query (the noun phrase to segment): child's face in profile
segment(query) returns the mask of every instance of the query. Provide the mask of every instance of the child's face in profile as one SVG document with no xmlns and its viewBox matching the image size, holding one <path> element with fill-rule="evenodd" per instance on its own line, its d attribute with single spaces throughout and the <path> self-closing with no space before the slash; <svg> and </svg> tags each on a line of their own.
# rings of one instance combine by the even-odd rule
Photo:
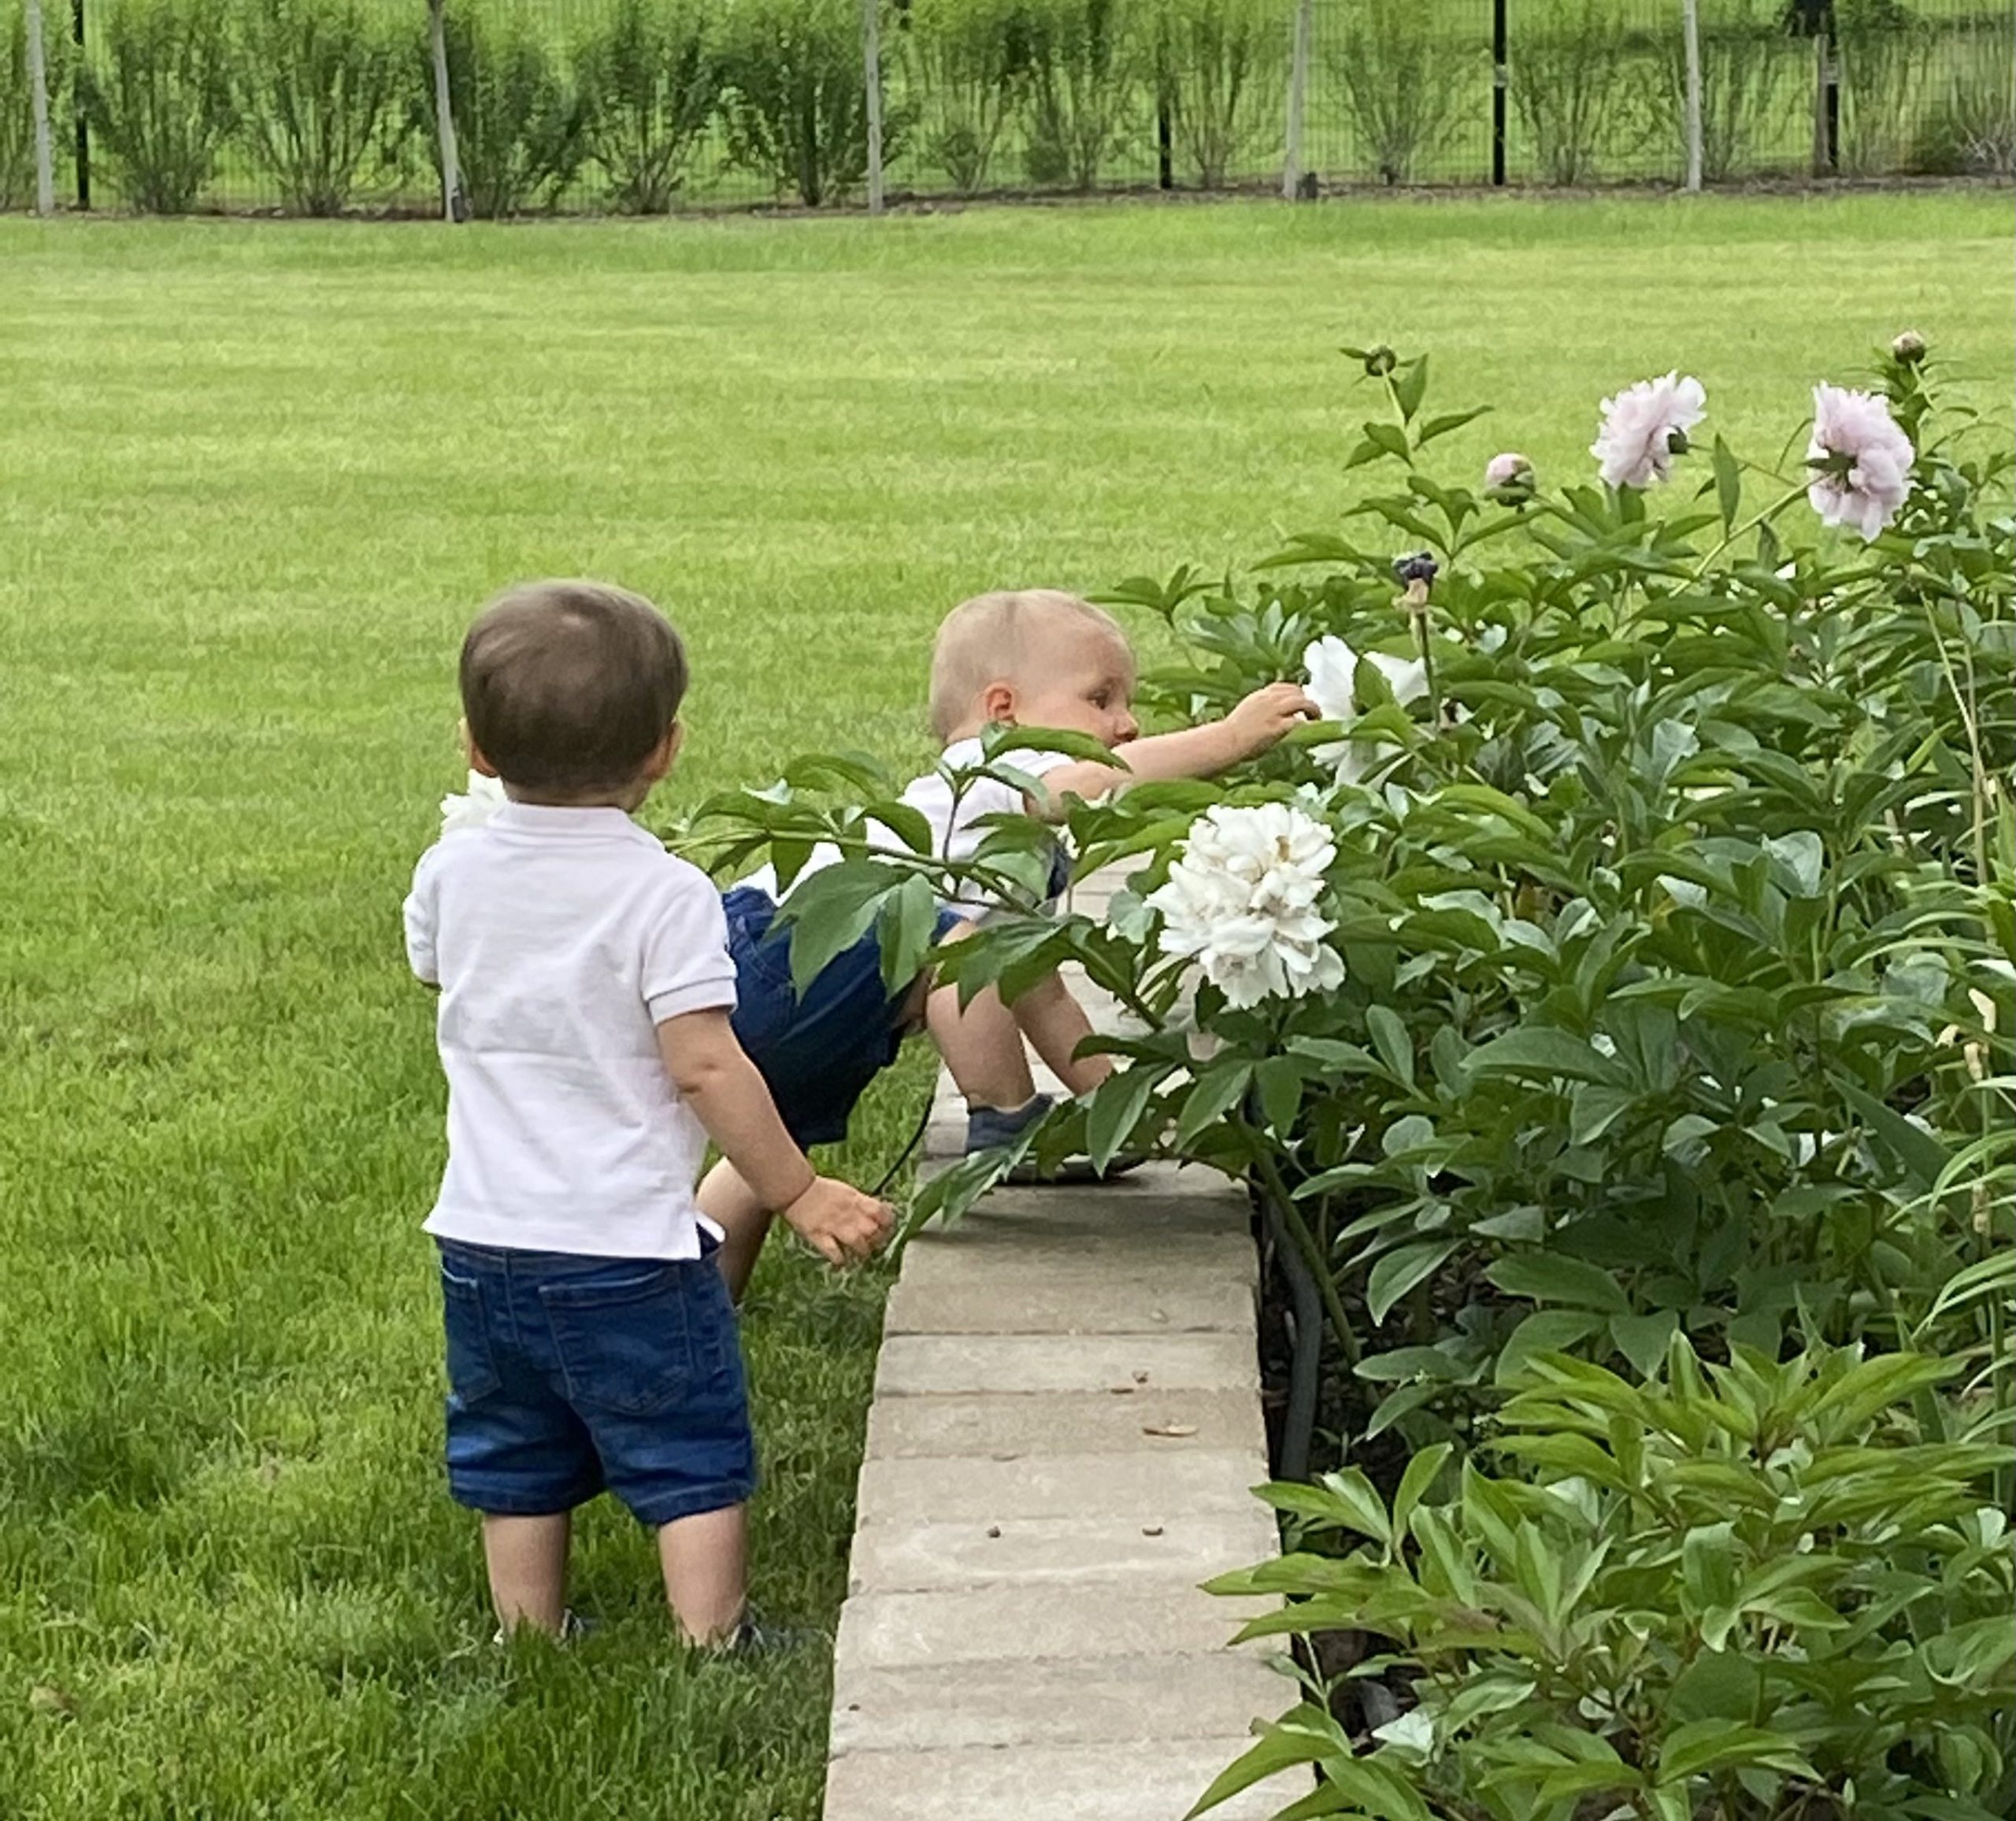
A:
<svg viewBox="0 0 2016 1821">
<path fill-rule="evenodd" d="M 1123 641 L 1095 627 L 1073 627 L 1058 638 L 1046 654 L 1043 674 L 1016 690 L 1011 717 L 1017 724 L 1061 729 L 1088 735 L 1109 747 L 1116 747 L 1137 737 L 1140 726 L 1129 709 L 1136 676 L 1132 654 Z"/>
</svg>

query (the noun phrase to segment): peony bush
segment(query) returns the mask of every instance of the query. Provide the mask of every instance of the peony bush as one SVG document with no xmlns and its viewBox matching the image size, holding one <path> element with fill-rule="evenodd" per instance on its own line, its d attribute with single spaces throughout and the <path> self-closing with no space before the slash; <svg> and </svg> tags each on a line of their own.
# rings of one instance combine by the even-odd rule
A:
<svg viewBox="0 0 2016 1821">
<path fill-rule="evenodd" d="M 800 760 L 774 788 L 717 799 L 700 830 L 737 862 L 766 850 L 787 879 L 821 840 L 850 855 L 794 894 L 795 964 L 805 971 L 875 922 L 899 976 L 925 955 L 932 891 L 964 872 L 1020 908 L 943 958 L 962 985 L 1017 990 L 1070 960 L 1128 1009 L 1114 1078 L 1023 1141 L 1042 1157 L 1151 1150 L 1225 1169 L 1251 1185 L 1277 1266 L 1321 1307 L 1321 1427 L 1336 1438 L 1316 1484 L 1270 1488 L 1300 1548 L 1256 1575 L 1280 1593 L 1308 1698 L 1214 1795 L 1291 1765 L 1324 1778 L 1293 1812 L 1492 1821 L 1984 1819 L 2010 1810 L 2016 1631 L 1982 1626 L 2007 1600 L 2016 1264 L 2016 1060 L 2010 1044 L 2016 970 L 2016 546 L 2007 435 L 1938 408 L 1936 361 L 1901 335 L 1863 389 L 1818 384 L 1803 465 L 1746 462 L 1714 432 L 1714 399 L 1677 368 L 1603 401 L 1588 476 L 1547 476 L 1508 450 L 1471 483 L 1434 472 L 1441 442 L 1479 413 L 1430 410 L 1429 358 L 1350 349 L 1376 403 L 1343 463 L 1373 481 L 1333 526 L 1296 538 L 1240 581 L 1135 579 L 1104 598 L 1165 622 L 1184 656 L 1146 679 L 1149 709 L 1195 719 L 1274 678 L 1304 679 L 1327 716 L 1227 783 L 1148 785 L 1069 813 L 1077 869 L 1131 869 L 1105 920 L 1040 915 L 1047 835 L 1006 817 L 965 868 L 945 866 L 904 831 L 888 775 L 854 757 Z M 921 1188 L 912 1220 L 954 1218 L 1015 1160 L 967 1160 Z M 1951 1715 L 1951 1744 L 1896 1722 L 1917 1704 Z M 1830 1506 L 1817 1487 L 1867 1471 L 1868 1501 Z M 1299 1461 L 1320 1412 L 1303 1407 L 1282 1458 Z M 1342 1632 L 1392 1641 L 1338 1667 Z M 998 742 L 974 774 L 1002 776 Z M 1778 1501 L 1810 1497 L 1791 1530 Z"/>
</svg>

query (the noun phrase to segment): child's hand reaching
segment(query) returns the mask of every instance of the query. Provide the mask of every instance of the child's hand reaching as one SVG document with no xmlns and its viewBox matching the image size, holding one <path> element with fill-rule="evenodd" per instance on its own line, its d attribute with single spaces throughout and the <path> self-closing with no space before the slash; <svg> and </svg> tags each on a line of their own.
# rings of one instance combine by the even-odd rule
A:
<svg viewBox="0 0 2016 1821">
<path fill-rule="evenodd" d="M 1237 758 L 1248 758 L 1268 750 L 1299 724 L 1321 719 L 1321 710 L 1300 684 L 1279 681 L 1261 687 L 1246 696 L 1225 716 L 1221 724 L 1237 748 Z"/>
<path fill-rule="evenodd" d="M 781 1211 L 784 1220 L 831 1264 L 838 1266 L 865 1260 L 887 1242 L 894 1225 L 894 1211 L 887 1205 L 836 1179 L 816 1175 L 810 1186 Z"/>
</svg>

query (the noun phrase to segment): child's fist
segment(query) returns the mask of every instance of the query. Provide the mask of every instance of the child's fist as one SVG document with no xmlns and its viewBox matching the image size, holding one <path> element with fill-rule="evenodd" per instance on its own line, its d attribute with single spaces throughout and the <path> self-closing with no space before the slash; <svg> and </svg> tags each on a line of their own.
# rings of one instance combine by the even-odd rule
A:
<svg viewBox="0 0 2016 1821">
<path fill-rule="evenodd" d="M 782 1212 L 786 1222 L 831 1264 L 837 1266 L 865 1260 L 886 1242 L 894 1227 L 894 1212 L 888 1205 L 839 1180 L 821 1176 Z"/>
<path fill-rule="evenodd" d="M 1300 724 L 1321 719 L 1320 710 L 1300 684 L 1280 681 L 1262 687 L 1243 698 L 1225 717 L 1225 725 L 1238 742 L 1240 757 L 1251 757 L 1270 749 Z"/>
</svg>

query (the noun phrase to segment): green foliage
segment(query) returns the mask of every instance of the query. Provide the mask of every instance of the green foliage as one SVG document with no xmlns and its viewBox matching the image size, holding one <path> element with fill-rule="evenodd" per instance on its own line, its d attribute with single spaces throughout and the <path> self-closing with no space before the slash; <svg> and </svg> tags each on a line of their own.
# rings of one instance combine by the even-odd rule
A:
<svg viewBox="0 0 2016 1821">
<path fill-rule="evenodd" d="M 1421 180 L 1428 162 L 1449 144 L 1470 108 L 1458 85 L 1445 79 L 1448 43 L 1423 9 L 1408 0 L 1366 0 L 1347 14 L 1341 40 L 1327 54 L 1332 81 L 1340 89 L 1366 157 L 1383 182 L 1395 185 Z"/>
<path fill-rule="evenodd" d="M 1152 45 L 1144 39 L 1133 0 L 1028 0 L 1025 17 L 1029 45 L 1029 75 L 1026 117 L 1028 175 L 1037 186 L 1066 185 L 1081 192 L 1092 190 L 1110 157 L 1138 124 L 1140 86 L 1151 67 Z"/>
<path fill-rule="evenodd" d="M 244 0 L 235 19 L 241 43 L 232 63 L 241 137 L 254 165 L 272 178 L 288 210 L 317 217 L 339 214 L 350 203 L 369 164 L 391 165 L 412 125 L 411 111 L 402 106 L 410 32 L 396 31 L 380 8 L 364 0 Z"/>
<path fill-rule="evenodd" d="M 731 157 L 743 168 L 765 174 L 810 208 L 839 200 L 862 185 L 868 165 L 868 103 L 859 8 L 850 0 L 736 0 L 728 12 L 726 42 L 728 139 Z M 895 155 L 908 123 L 902 109 L 889 105 L 883 116 L 884 160 Z M 885 69 L 893 21 L 885 18 L 882 35 Z"/>
<path fill-rule="evenodd" d="M 1781 0 L 1713 0 L 1702 9 L 1699 31 L 1702 95 L 1702 168 L 1704 181 L 1719 183 L 1757 168 L 1759 151 L 1810 78 L 1810 50 L 1785 31 Z M 1673 32 L 1666 37 L 1658 86 L 1651 95 L 1655 128 L 1661 139 L 1672 147 L 1675 168 L 1684 169 L 1686 63 L 1684 39 Z"/>
<path fill-rule="evenodd" d="M 584 103 L 546 37 L 523 17 L 476 9 L 450 7 L 444 22 L 450 99 L 462 185 L 472 214 L 499 220 L 553 204 L 578 173 L 586 154 Z M 439 160 L 432 65 L 424 35 L 412 68 L 417 87 L 413 117 L 424 128 L 430 156 Z"/>
<path fill-rule="evenodd" d="M 906 39 L 908 65 L 917 91 L 924 97 L 923 152 L 963 195 L 978 192 L 987 181 L 1002 137 L 1025 102 L 1029 79 L 1030 38 L 1021 0 L 912 0 Z"/>
<path fill-rule="evenodd" d="M 1173 140 L 1203 189 L 1221 188 L 1236 166 L 1266 144 L 1278 155 L 1282 72 L 1287 61 L 1287 12 L 1268 0 L 1166 0 L 1156 15 L 1158 87 L 1169 102 Z"/>
<path fill-rule="evenodd" d="M 216 169 L 219 156 L 235 125 L 232 41 L 228 17 L 206 0 L 115 0 L 102 17 L 101 52 L 79 71 L 77 90 L 95 153 L 105 158 L 120 189 L 135 206 L 153 213 L 184 213 L 194 205 Z"/>
<path fill-rule="evenodd" d="M 1295 1553 L 1212 1583 L 1217 1592 L 1287 1595 L 1286 1607 L 1247 1626 L 1246 1637 L 1362 1629 L 1392 1641 L 1392 1653 L 1356 1671 L 1404 1675 L 1411 1705 L 1361 1745 L 1318 1700 L 1299 1705 L 1213 1786 L 1196 1812 L 1282 1769 L 1315 1764 L 1323 1780 L 1296 1813 L 1534 1821 L 1603 1812 L 1655 1821 L 1789 1821 L 1848 1811 L 1874 1821 L 1988 1821 L 2008 1812 L 2016 1686 L 2010 1530 L 1987 1484 L 2001 1450 L 1926 1433 L 1918 1408 L 1948 1368 L 1916 1356 L 1811 1349 L 1783 1364 L 1747 1350 L 1707 1368 L 1682 1339 L 1645 1386 L 1559 1355 L 1537 1360 L 1501 1414 L 1493 1450 L 1527 1470 L 1520 1478 L 1449 1469 L 1446 1447 L 1417 1455 L 1390 1506 L 1354 1471 L 1265 1490 L 1300 1535 L 1369 1539 L 1345 1556 Z"/>
<path fill-rule="evenodd" d="M 1933 173 L 2007 176 L 2016 172 L 2016 67 L 2013 67 L 2006 20 L 1995 20 L 1946 34 L 1940 57 L 1922 93 L 1909 162 L 1912 168 Z"/>
<path fill-rule="evenodd" d="M 1509 72 L 1510 100 L 1526 129 L 1543 181 L 1558 185 L 1583 184 L 1594 177 L 1627 117 L 1629 104 L 1628 68 L 1619 54 L 1619 24 L 1612 0 L 1555 0 L 1548 17 L 1524 24 L 1512 42 Z"/>
<path fill-rule="evenodd" d="M 723 75 L 716 30 L 701 0 L 618 0 L 618 5 L 581 41 L 576 51 L 576 77 L 583 98 L 584 142 L 588 157 L 602 169 L 610 201 L 624 213 L 663 214 L 672 209 L 720 106 Z"/>
</svg>

